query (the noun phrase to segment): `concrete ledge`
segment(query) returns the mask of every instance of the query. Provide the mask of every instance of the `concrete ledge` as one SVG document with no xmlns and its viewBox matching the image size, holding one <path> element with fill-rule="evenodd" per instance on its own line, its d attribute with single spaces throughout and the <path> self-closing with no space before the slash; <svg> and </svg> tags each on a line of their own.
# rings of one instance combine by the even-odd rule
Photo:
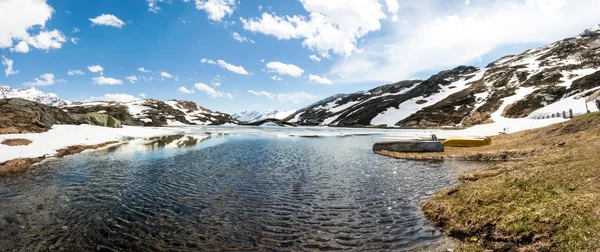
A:
<svg viewBox="0 0 600 252">
<path fill-rule="evenodd" d="M 382 151 L 405 152 L 444 152 L 444 147 L 442 143 L 438 141 L 397 141 L 395 142 L 382 142 L 374 144 L 373 149 L 374 152 Z"/>
</svg>

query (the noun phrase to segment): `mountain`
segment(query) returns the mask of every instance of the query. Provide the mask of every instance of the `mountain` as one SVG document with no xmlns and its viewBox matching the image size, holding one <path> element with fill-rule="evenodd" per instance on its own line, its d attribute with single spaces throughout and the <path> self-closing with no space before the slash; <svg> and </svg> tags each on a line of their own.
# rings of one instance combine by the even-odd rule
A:
<svg viewBox="0 0 600 252">
<path fill-rule="evenodd" d="M 14 89 L 8 86 L 0 85 L 0 99 L 11 98 L 20 98 L 32 101 L 46 105 L 60 107 L 68 104 L 66 102 L 53 93 L 44 93 L 37 89 L 33 87 L 17 89 Z"/>
<path fill-rule="evenodd" d="M 273 110 L 271 111 L 265 111 L 261 112 L 255 111 L 246 111 L 238 113 L 231 115 L 233 118 L 237 120 L 251 123 L 268 119 L 276 119 L 281 120 L 286 118 L 297 111 L 294 110 L 288 111 Z"/>
<path fill-rule="evenodd" d="M 163 101 L 152 99 L 147 99 L 128 102 L 105 102 L 101 101 L 95 102 L 74 102 L 62 108 L 72 114 L 105 113 L 121 121 L 124 125 L 143 126 L 170 126 L 193 125 L 212 125 L 235 124 L 239 123 L 228 114 L 219 112 L 215 112 L 197 105 L 193 102 L 176 100 Z"/>
<path fill-rule="evenodd" d="M 461 66 L 450 70 L 442 71 L 425 80 L 408 80 L 386 85 L 368 91 L 333 96 L 302 109 L 286 118 L 285 121 L 302 125 L 357 126 L 395 126 L 407 128 L 421 128 L 451 126 L 470 126 L 514 118 L 539 117 L 571 109 L 581 112 L 585 111 L 583 98 L 600 87 L 600 24 L 586 30 L 577 37 L 569 38 L 517 55 L 506 56 L 490 64 L 484 69 L 468 66 Z"/>
</svg>

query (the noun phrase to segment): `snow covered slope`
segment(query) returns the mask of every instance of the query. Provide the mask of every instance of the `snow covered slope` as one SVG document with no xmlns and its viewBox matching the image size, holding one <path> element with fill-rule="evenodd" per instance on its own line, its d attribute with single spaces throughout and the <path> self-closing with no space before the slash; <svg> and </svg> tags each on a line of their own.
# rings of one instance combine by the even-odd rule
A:
<svg viewBox="0 0 600 252">
<path fill-rule="evenodd" d="M 257 111 L 246 111 L 238 113 L 231 115 L 233 118 L 237 120 L 251 123 L 268 119 L 275 119 L 282 120 L 295 113 L 295 110 L 285 111 L 275 110 L 270 111 L 265 111 L 261 112 Z"/>
<path fill-rule="evenodd" d="M 9 98 L 20 98 L 36 102 L 47 105 L 54 106 L 63 106 L 68 104 L 60 98 L 56 94 L 50 93 L 44 93 L 37 89 L 33 87 L 17 89 L 14 89 L 8 86 L 0 85 L 0 99 Z"/>
<path fill-rule="evenodd" d="M 395 126 L 407 128 L 420 128 L 453 126 L 469 126 L 522 118 L 538 118 L 572 109 L 576 114 L 586 112 L 583 98 L 600 88 L 600 25 L 596 25 L 573 38 L 569 38 L 517 55 L 506 56 L 488 65 L 485 69 L 463 66 L 438 73 L 425 80 L 404 81 L 379 87 L 369 91 L 335 96 L 307 107 L 288 117 L 286 121 L 302 125 L 359 126 Z M 590 103 L 591 110 L 595 110 L 594 105 Z"/>
<path fill-rule="evenodd" d="M 152 99 L 146 99 L 122 103 L 114 102 L 105 102 L 101 101 L 95 102 L 75 102 L 62 108 L 71 113 L 78 114 L 83 114 L 93 112 L 108 114 L 122 121 L 123 124 L 128 125 L 161 126 L 201 125 L 212 125 L 237 124 L 237 121 L 227 114 L 219 112 L 214 112 L 202 107 L 191 101 L 183 101 L 175 100 L 163 101 Z"/>
</svg>

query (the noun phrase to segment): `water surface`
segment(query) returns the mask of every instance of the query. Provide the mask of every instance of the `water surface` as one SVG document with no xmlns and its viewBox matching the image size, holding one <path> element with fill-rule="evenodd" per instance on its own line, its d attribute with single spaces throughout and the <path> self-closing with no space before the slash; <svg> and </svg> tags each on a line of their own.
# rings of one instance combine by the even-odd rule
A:
<svg viewBox="0 0 600 252">
<path fill-rule="evenodd" d="M 137 250 L 200 250 L 204 251 L 241 250 L 247 251 L 358 250 L 407 250 L 436 241 L 441 236 L 419 213 L 419 202 L 428 197 L 436 190 L 455 183 L 445 164 L 396 160 L 373 154 L 370 146 L 379 139 L 375 136 L 326 137 L 316 138 L 262 136 L 214 135 L 209 139 L 181 136 L 155 140 L 149 145 L 129 144 L 103 151 L 92 152 L 52 161 L 24 174 L 0 178 L 0 250 L 32 251 L 61 249 L 67 251 L 90 250 L 124 251 Z"/>
</svg>

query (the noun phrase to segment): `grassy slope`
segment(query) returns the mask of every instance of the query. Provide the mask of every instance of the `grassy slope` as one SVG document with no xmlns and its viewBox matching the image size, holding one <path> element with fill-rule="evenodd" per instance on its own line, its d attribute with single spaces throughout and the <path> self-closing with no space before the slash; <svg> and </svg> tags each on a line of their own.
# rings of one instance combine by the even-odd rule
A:
<svg viewBox="0 0 600 252">
<path fill-rule="evenodd" d="M 544 128 L 495 137 L 492 146 L 463 149 L 451 148 L 440 158 L 471 159 L 489 159 L 512 160 L 495 165 L 487 169 L 464 175 L 459 178 L 464 182 L 454 187 L 439 192 L 431 199 L 424 203 L 423 208 L 425 215 L 449 235 L 466 242 L 457 250 L 471 251 L 480 249 L 542 251 L 546 250 L 559 251 L 600 251 L 600 112 L 577 117 L 568 122 L 549 126 Z M 439 154 L 408 155 L 404 154 L 382 153 L 399 158 L 440 159 Z M 525 160 L 514 161 L 521 158 Z"/>
</svg>

